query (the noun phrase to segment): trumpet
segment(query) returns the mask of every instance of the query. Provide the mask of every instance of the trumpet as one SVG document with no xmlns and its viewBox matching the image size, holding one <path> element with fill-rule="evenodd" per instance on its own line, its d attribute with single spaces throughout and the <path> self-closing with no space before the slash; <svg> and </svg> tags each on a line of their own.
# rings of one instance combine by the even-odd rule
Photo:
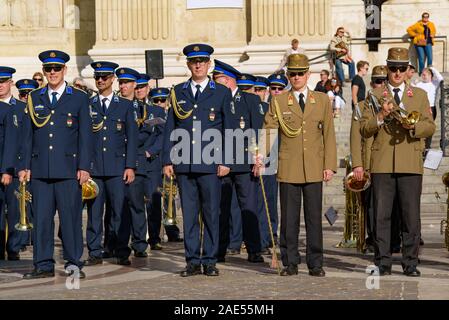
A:
<svg viewBox="0 0 449 320">
<path fill-rule="evenodd" d="M 400 124 L 409 126 L 414 125 L 420 121 L 421 117 L 421 113 L 418 111 L 414 111 L 408 112 L 408 111 L 397 106 L 395 106 L 391 112 L 385 119 L 385 121 L 389 122 L 393 120 L 397 120 Z M 393 103 L 392 100 L 381 99 L 381 103 L 382 107 L 386 102 L 388 104 Z"/>
<path fill-rule="evenodd" d="M 19 202 L 19 207 L 20 217 L 19 222 L 15 225 L 15 229 L 19 231 L 28 231 L 32 229 L 33 228 L 33 224 L 29 222 L 26 208 L 27 204 L 27 202 L 31 203 L 32 199 L 32 196 L 30 192 L 26 190 L 26 183 L 25 181 L 20 183 L 19 190 L 14 192 Z"/>
<path fill-rule="evenodd" d="M 164 226 L 177 225 L 176 214 L 176 209 L 174 205 L 174 199 L 178 192 L 177 187 L 174 183 L 174 179 L 173 174 L 170 178 L 169 184 L 166 183 L 166 178 L 164 174 L 163 181 L 163 186 L 159 189 L 162 195 L 161 208 L 163 218 L 162 222 Z"/>
<path fill-rule="evenodd" d="M 83 201 L 87 200 L 91 200 L 95 198 L 99 193 L 99 188 L 97 184 L 93 179 L 89 178 L 88 181 L 82 184 L 82 199 Z"/>
</svg>

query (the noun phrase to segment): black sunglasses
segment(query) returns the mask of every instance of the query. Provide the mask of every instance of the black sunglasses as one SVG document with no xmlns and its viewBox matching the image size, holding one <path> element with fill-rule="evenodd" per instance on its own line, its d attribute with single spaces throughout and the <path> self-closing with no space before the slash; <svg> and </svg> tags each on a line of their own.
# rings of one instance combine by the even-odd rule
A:
<svg viewBox="0 0 449 320">
<path fill-rule="evenodd" d="M 288 73 L 289 77 L 291 77 L 300 76 L 300 77 L 304 76 L 306 72 L 290 72 Z"/>
<path fill-rule="evenodd" d="M 274 86 L 270 87 L 270 90 L 275 91 L 281 91 L 285 89 L 282 87 L 272 87 Z"/>
<path fill-rule="evenodd" d="M 205 63 L 209 61 L 210 61 L 210 59 L 206 57 L 198 57 L 196 58 L 192 58 L 188 59 L 188 62 L 192 64 L 201 63 Z"/>
<path fill-rule="evenodd" d="M 165 103 L 167 99 L 165 98 L 154 98 L 153 101 L 155 103 Z"/>
<path fill-rule="evenodd" d="M 44 66 L 43 68 L 45 72 L 50 73 L 53 69 L 56 72 L 60 72 L 63 68 L 62 66 Z"/>
<path fill-rule="evenodd" d="M 406 72 L 406 71 L 408 67 L 409 66 L 388 66 L 389 71 L 394 72 L 392 73 L 396 73 L 398 70 L 402 73 Z"/>
<path fill-rule="evenodd" d="M 381 84 L 385 82 L 387 80 L 383 78 L 378 79 L 380 78 L 376 79 L 375 78 L 373 82 L 376 84 Z"/>
<path fill-rule="evenodd" d="M 94 79 L 97 81 L 101 79 L 104 81 L 106 81 L 109 77 L 110 79 L 111 75 L 96 75 L 95 74 Z"/>
<path fill-rule="evenodd" d="M 43 81 L 43 79 L 41 78 L 33 78 L 33 80 L 41 82 L 39 81 Z"/>
<path fill-rule="evenodd" d="M 254 87 L 255 92 L 259 92 L 267 90 L 265 89 L 267 88 L 256 87 L 255 89 Z"/>
</svg>

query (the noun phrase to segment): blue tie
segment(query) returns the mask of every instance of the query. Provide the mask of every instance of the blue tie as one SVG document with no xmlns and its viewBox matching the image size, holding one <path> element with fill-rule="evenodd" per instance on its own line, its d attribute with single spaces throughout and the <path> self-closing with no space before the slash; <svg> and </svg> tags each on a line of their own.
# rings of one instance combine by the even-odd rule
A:
<svg viewBox="0 0 449 320">
<path fill-rule="evenodd" d="M 197 89 L 194 97 L 195 101 L 198 101 L 198 99 L 201 93 L 201 85 L 197 84 L 196 87 Z"/>
<path fill-rule="evenodd" d="M 57 92 L 53 92 L 52 95 L 51 105 L 54 106 L 56 105 L 58 100 L 57 99 L 57 94 L 58 94 Z"/>
</svg>

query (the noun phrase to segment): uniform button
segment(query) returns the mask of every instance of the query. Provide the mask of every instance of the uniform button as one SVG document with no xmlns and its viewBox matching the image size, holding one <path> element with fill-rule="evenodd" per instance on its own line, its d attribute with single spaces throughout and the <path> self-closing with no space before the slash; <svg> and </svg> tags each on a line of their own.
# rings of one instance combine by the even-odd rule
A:
<svg viewBox="0 0 449 320">
<path fill-rule="evenodd" d="M 106 120 L 107 120 L 107 117 L 105 115 L 103 119 Z"/>
<path fill-rule="evenodd" d="M 71 117 L 73 115 L 70 113 L 68 113 L 68 116 Z"/>
<path fill-rule="evenodd" d="M 51 110 L 51 114 L 54 114 L 56 112 L 53 110 Z"/>
<path fill-rule="evenodd" d="M 303 139 L 304 142 L 308 141 L 306 140 L 308 139 Z"/>
<path fill-rule="evenodd" d="M 53 148 L 53 146 L 50 145 L 49 148 L 51 151 Z"/>
<path fill-rule="evenodd" d="M 302 149 L 305 151 L 308 149 L 304 148 Z"/>
<path fill-rule="evenodd" d="M 106 141 L 107 139 L 107 137 L 103 137 L 103 140 Z"/>
<path fill-rule="evenodd" d="M 306 130 L 303 130 L 304 135 L 306 132 Z"/>
<path fill-rule="evenodd" d="M 73 154 L 73 157 L 76 157 L 76 154 Z"/>
<path fill-rule="evenodd" d="M 248 148 L 245 148 L 245 152 L 249 151 L 248 150 Z"/>
<path fill-rule="evenodd" d="M 195 144 L 195 140 L 192 140 L 192 144 Z"/>
<path fill-rule="evenodd" d="M 105 148 L 103 148 L 103 151 L 106 152 L 108 150 Z"/>
<path fill-rule="evenodd" d="M 104 128 L 103 126 L 103 130 L 107 130 L 107 129 L 106 125 Z"/>
<path fill-rule="evenodd" d="M 397 139 L 396 142 L 397 143 L 401 142 Z"/>
<path fill-rule="evenodd" d="M 196 120 L 197 119 L 196 116 L 193 116 L 193 120 Z"/>
<path fill-rule="evenodd" d="M 50 132 L 49 137 L 52 138 L 53 136 L 52 132 L 51 134 Z"/>
<path fill-rule="evenodd" d="M 195 132 L 196 130 L 196 128 L 192 128 L 192 132 Z"/>
<path fill-rule="evenodd" d="M 400 132 L 401 131 L 397 130 L 396 133 L 399 134 Z"/>
<path fill-rule="evenodd" d="M 303 121 L 303 125 L 307 124 L 305 123 L 307 122 Z"/>
<path fill-rule="evenodd" d="M 125 157 L 125 154 L 122 154 L 123 157 Z M 136 163 L 137 163 L 137 162 L 136 161 Z"/>
<path fill-rule="evenodd" d="M 54 122 L 50 122 L 50 125 L 53 126 L 54 124 Z"/>
<path fill-rule="evenodd" d="M 198 107 L 196 103 L 193 107 L 196 109 Z"/>
</svg>

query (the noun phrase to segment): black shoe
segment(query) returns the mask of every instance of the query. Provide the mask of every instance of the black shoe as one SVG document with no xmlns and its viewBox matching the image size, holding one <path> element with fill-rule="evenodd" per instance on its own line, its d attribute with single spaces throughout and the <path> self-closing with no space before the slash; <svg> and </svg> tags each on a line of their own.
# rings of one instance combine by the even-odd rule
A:
<svg viewBox="0 0 449 320">
<path fill-rule="evenodd" d="M 420 246 L 423 246 L 424 244 L 424 242 L 422 238 L 420 238 Z"/>
<path fill-rule="evenodd" d="M 27 246 L 22 246 L 20 250 L 20 252 L 24 252 L 27 251 Z"/>
<path fill-rule="evenodd" d="M 298 273 L 298 266 L 294 264 L 290 264 L 281 271 L 280 275 L 282 276 L 286 276 L 297 275 Z"/>
<path fill-rule="evenodd" d="M 24 274 L 23 279 L 29 280 L 33 279 L 48 278 L 53 277 L 55 276 L 54 271 L 47 271 L 36 269 L 35 268 L 32 272 Z"/>
<path fill-rule="evenodd" d="M 391 273 L 391 267 L 383 266 L 379 266 L 378 269 L 379 274 L 378 275 L 380 276 L 391 275 L 392 271 Z M 373 270 L 371 273 L 375 275 L 376 271 L 377 270 Z"/>
<path fill-rule="evenodd" d="M 264 262 L 264 258 L 258 253 L 252 253 L 248 254 L 248 261 L 254 263 L 262 263 Z"/>
<path fill-rule="evenodd" d="M 11 261 L 16 261 L 20 260 L 20 254 L 18 253 L 8 253 L 8 260 Z"/>
<path fill-rule="evenodd" d="M 178 238 L 170 238 L 169 237 L 168 242 L 182 242 L 185 240 L 181 237 L 176 237 Z"/>
<path fill-rule="evenodd" d="M 111 258 L 115 256 L 110 252 L 108 251 L 104 251 L 102 254 L 102 258 L 105 259 Z"/>
<path fill-rule="evenodd" d="M 217 257 L 217 262 L 220 263 L 224 263 L 225 261 L 225 257 L 224 256 L 221 256 Z"/>
<path fill-rule="evenodd" d="M 261 252 L 259 253 L 262 255 L 270 255 L 271 253 L 270 248 L 266 247 L 268 248 L 263 248 Z"/>
<path fill-rule="evenodd" d="M 129 259 L 127 258 L 129 257 L 120 257 L 118 258 L 117 259 L 117 264 L 119 265 L 123 265 L 127 266 L 132 264 L 131 263 Z"/>
<path fill-rule="evenodd" d="M 325 275 L 325 271 L 321 268 L 323 267 L 315 267 L 317 268 L 309 269 L 309 275 L 311 276 L 320 277 L 324 277 Z"/>
<path fill-rule="evenodd" d="M 150 244 L 150 249 L 153 250 L 162 250 L 163 248 L 160 243 L 156 243 L 154 244 Z"/>
<path fill-rule="evenodd" d="M 99 257 L 89 256 L 89 258 L 88 259 L 84 261 L 84 265 L 87 266 L 91 266 L 101 264 L 103 263 L 103 258 Z"/>
<path fill-rule="evenodd" d="M 77 272 L 74 270 L 67 271 L 67 269 L 65 272 L 67 277 L 72 276 L 76 275 L 75 276 L 75 277 L 81 279 L 85 279 L 86 277 L 85 273 L 81 270 L 78 270 Z"/>
<path fill-rule="evenodd" d="M 240 250 L 238 249 L 227 249 L 226 254 L 231 255 L 238 255 L 240 254 Z"/>
<path fill-rule="evenodd" d="M 148 256 L 147 252 L 143 251 L 144 252 L 137 252 L 137 250 L 134 254 L 134 256 L 140 258 L 144 258 L 148 257 Z"/>
<path fill-rule="evenodd" d="M 416 266 L 408 266 L 404 271 L 403 273 L 407 276 L 412 277 L 420 277 L 421 273 L 420 272 L 417 268 Z"/>
<path fill-rule="evenodd" d="M 187 277 L 196 275 L 200 275 L 202 273 L 201 270 L 201 265 L 187 264 L 186 268 L 182 271 L 181 270 L 180 276 L 183 277 Z"/>
<path fill-rule="evenodd" d="M 219 275 L 219 271 L 214 264 L 210 264 L 212 265 L 203 265 L 203 273 L 207 276 L 217 276 Z"/>
</svg>

